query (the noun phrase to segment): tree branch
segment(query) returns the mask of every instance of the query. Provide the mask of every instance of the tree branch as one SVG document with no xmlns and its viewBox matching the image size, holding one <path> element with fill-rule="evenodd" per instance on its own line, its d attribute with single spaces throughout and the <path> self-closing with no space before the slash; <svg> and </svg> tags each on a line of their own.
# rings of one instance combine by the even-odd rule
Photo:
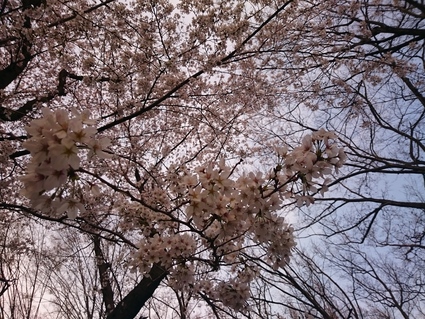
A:
<svg viewBox="0 0 425 319">
<path fill-rule="evenodd" d="M 105 319 L 134 319 L 135 317 L 148 300 L 150 299 L 155 291 L 158 287 L 161 282 L 167 275 L 167 271 L 158 264 L 154 264 L 151 270 L 148 275 L 144 277 L 140 283 L 131 291 L 128 294 L 123 300 L 118 303 L 114 309 Z"/>
<path fill-rule="evenodd" d="M 92 239 L 94 246 L 94 250 L 96 257 L 96 263 L 98 268 L 102 294 L 106 310 L 106 314 L 109 314 L 114 308 L 114 295 L 109 277 L 109 272 L 110 264 L 106 261 L 102 251 L 101 246 L 100 237 L 96 235 L 92 235 Z"/>
</svg>

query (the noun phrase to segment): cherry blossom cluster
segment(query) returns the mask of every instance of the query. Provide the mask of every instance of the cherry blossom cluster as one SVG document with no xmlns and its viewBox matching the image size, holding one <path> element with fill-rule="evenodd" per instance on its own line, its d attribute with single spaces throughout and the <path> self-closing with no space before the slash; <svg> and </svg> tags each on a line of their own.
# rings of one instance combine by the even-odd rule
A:
<svg viewBox="0 0 425 319">
<path fill-rule="evenodd" d="M 31 200 L 33 207 L 44 212 L 60 214 L 67 213 L 69 218 L 75 218 L 79 211 L 84 212 L 84 207 L 77 195 L 73 191 L 78 180 L 76 172 L 79 168 L 83 156 L 89 159 L 95 156 L 102 158 L 107 158 L 111 156 L 104 151 L 110 143 L 109 139 L 105 138 L 96 139 L 95 135 L 97 131 L 94 127 L 96 121 L 89 118 L 89 112 L 80 113 L 74 110 L 70 116 L 67 110 L 59 109 L 54 112 L 44 107 L 43 117 L 32 121 L 26 129 L 30 137 L 22 144 L 31 154 L 31 160 L 27 167 L 26 174 L 20 178 L 24 185 L 23 194 Z M 71 187 L 64 187 L 68 183 Z"/>
<path fill-rule="evenodd" d="M 220 301 L 225 305 L 237 311 L 243 312 L 250 309 L 247 301 L 249 298 L 251 293 L 250 288 L 250 283 L 259 275 L 258 268 L 252 265 L 249 266 L 245 265 L 241 267 L 232 267 L 231 272 L 237 274 L 232 277 L 225 279 L 212 278 L 208 280 L 204 279 L 198 280 L 192 283 L 195 290 L 201 294 L 206 295 L 211 299 L 216 301 Z"/>
<path fill-rule="evenodd" d="M 291 151 L 285 148 L 278 149 L 278 164 L 269 172 L 264 174 L 259 172 L 243 174 L 236 179 L 231 178 L 233 168 L 226 165 L 224 161 L 198 168 L 197 172 L 183 177 L 182 183 L 187 186 L 190 203 L 186 210 L 188 221 L 193 223 L 196 228 L 204 233 L 203 245 L 215 248 L 216 258 L 229 265 L 237 263 L 251 243 L 265 247 L 266 256 L 260 256 L 275 269 L 286 265 L 291 255 L 291 250 L 295 245 L 292 227 L 285 222 L 284 218 L 275 213 L 282 207 L 284 199 L 295 198 L 299 206 L 312 203 L 312 195 L 318 192 L 318 186 L 321 185 L 320 192 L 322 196 L 326 189 L 327 176 L 338 170 L 346 160 L 346 156 L 342 148 L 337 145 L 335 134 L 322 129 L 303 138 L 302 144 Z M 221 300 L 232 300 L 234 309 L 240 309 L 249 294 L 248 285 L 249 279 L 243 282 L 232 279 L 217 288 L 225 294 Z"/>
<path fill-rule="evenodd" d="M 249 282 L 239 280 L 239 278 L 233 278 L 226 282 L 223 281 L 218 284 L 215 290 L 215 295 L 221 300 L 224 305 L 234 309 L 238 311 L 246 309 L 246 303 L 249 298 L 250 294 L 250 289 Z"/>
<path fill-rule="evenodd" d="M 339 169 L 346 162 L 346 155 L 343 149 L 336 142 L 337 137 L 335 133 L 321 129 L 303 137 L 301 145 L 289 152 L 287 147 L 275 148 L 279 158 L 279 163 L 274 172 L 278 178 L 280 183 L 287 185 L 289 181 L 296 181 L 299 185 L 294 185 L 290 188 L 286 188 L 288 191 L 287 196 L 296 198 L 298 206 L 309 205 L 315 201 L 311 195 L 318 192 L 322 195 L 328 190 L 327 185 L 330 179 L 325 176 L 331 175 L 334 170 L 337 174 Z"/>
<path fill-rule="evenodd" d="M 255 254 L 274 268 L 284 267 L 288 263 L 292 249 L 295 245 L 293 228 L 277 213 L 287 199 L 296 200 L 299 205 L 313 203 L 312 194 L 326 192 L 326 177 L 341 167 L 345 160 L 345 154 L 337 144 L 335 133 L 320 130 L 303 138 L 301 145 L 291 150 L 287 148 L 277 148 L 278 159 L 276 164 L 269 172 L 255 172 L 239 173 L 236 165 L 230 165 L 222 159 L 216 163 L 210 163 L 191 170 L 187 168 L 173 169 L 157 180 L 158 186 L 152 185 L 148 198 L 138 203 L 125 202 L 120 213 L 123 217 L 132 219 L 140 240 L 137 251 L 132 256 L 133 264 L 143 275 L 147 275 L 153 265 L 158 264 L 169 272 L 170 284 L 177 288 L 186 287 L 197 290 L 237 310 L 244 310 L 249 293 L 249 286 L 254 277 L 252 273 L 236 267 L 245 256 Z M 32 156 L 25 175 L 21 177 L 24 187 L 23 193 L 31 200 L 33 207 L 47 213 L 62 215 L 66 213 L 69 218 L 74 218 L 85 209 L 78 174 L 81 170 L 83 160 L 89 161 L 93 156 L 107 159 L 111 155 L 104 150 L 110 145 L 109 139 L 96 137 L 95 121 L 90 119 L 87 112 L 80 113 L 75 111 L 70 114 L 63 110 L 52 111 L 43 109 L 43 118 L 32 121 L 26 129 L 30 137 L 24 144 Z M 228 280 L 216 281 L 208 292 L 194 280 L 198 263 L 204 264 L 206 274 L 223 267 L 231 268 Z M 90 185 L 93 195 L 97 193 L 95 185 Z M 251 249 L 260 246 L 264 249 Z"/>
<path fill-rule="evenodd" d="M 153 264 L 159 264 L 163 267 L 170 269 L 177 259 L 177 261 L 186 259 L 195 253 L 196 249 L 196 242 L 193 237 L 188 234 L 163 235 L 155 234 L 140 244 L 138 252 L 133 257 L 138 259 L 137 266 L 142 273 L 146 273 L 149 271 Z"/>
<path fill-rule="evenodd" d="M 303 138 L 301 145 L 290 151 L 286 148 L 277 148 L 278 160 L 274 168 L 265 173 L 257 172 L 242 173 L 235 179 L 237 167 L 228 165 L 223 159 L 216 163 L 201 166 L 194 170 L 182 169 L 181 175 L 172 170 L 168 179 L 172 183 L 168 187 L 171 197 L 177 198 L 182 205 L 182 213 L 174 217 L 174 221 L 180 220 L 174 231 L 158 232 L 163 227 L 153 214 L 147 224 L 155 226 L 149 230 L 156 232 L 153 236 L 145 232 L 138 251 L 134 256 L 134 265 L 146 274 L 152 265 L 159 262 L 170 271 L 170 281 L 177 287 L 188 285 L 237 310 L 243 309 L 249 294 L 249 284 L 253 277 L 248 276 L 242 282 L 240 278 L 240 269 L 233 269 L 235 277 L 222 281 L 206 290 L 205 285 L 196 285 L 193 261 L 204 261 L 212 270 L 238 264 L 247 254 L 252 255 L 251 247 L 261 246 L 263 248 L 257 257 L 265 261 L 274 269 L 285 266 L 289 261 L 292 249 L 295 245 L 293 229 L 278 212 L 286 200 L 296 200 L 300 205 L 313 203 L 312 197 L 316 192 L 323 194 L 326 190 L 327 176 L 338 170 L 345 161 L 344 151 L 337 145 L 335 133 L 320 130 Z M 167 223 L 171 225 L 171 219 Z"/>
<path fill-rule="evenodd" d="M 205 167 L 200 167 L 196 173 L 182 177 L 182 184 L 186 183 L 188 190 L 187 195 L 189 202 L 186 212 L 186 223 L 192 224 L 195 229 L 203 234 L 202 242 L 205 247 L 214 249 L 214 258 L 229 265 L 236 262 L 245 250 L 246 245 L 253 242 L 262 245 L 267 251 L 266 257 L 273 267 L 282 267 L 288 262 L 291 248 L 295 245 L 293 238 L 293 229 L 284 220 L 275 213 L 281 207 L 284 197 L 282 184 L 272 184 L 272 179 L 261 173 L 252 173 L 244 174 L 235 180 L 231 179 L 231 169 L 223 160 L 215 165 L 211 164 Z"/>
</svg>

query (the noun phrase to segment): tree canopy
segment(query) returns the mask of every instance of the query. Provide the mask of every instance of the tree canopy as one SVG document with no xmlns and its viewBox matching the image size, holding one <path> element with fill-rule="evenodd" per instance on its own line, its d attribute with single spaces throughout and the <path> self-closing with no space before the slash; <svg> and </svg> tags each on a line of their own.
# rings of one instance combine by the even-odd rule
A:
<svg viewBox="0 0 425 319">
<path fill-rule="evenodd" d="M 200 318 L 425 318 L 424 299 L 425 177 L 424 146 L 424 32 L 425 4 L 418 0 L 296 0 L 276 1 L 152 0 L 120 1 L 4 0 L 0 7 L 0 248 L 0 318 Z"/>
</svg>

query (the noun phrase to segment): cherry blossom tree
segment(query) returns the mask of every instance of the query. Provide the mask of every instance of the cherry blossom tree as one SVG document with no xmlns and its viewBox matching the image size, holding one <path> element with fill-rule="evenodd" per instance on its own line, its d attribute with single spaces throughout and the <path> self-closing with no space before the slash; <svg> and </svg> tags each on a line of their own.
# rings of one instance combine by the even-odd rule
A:
<svg viewBox="0 0 425 319">
<path fill-rule="evenodd" d="M 189 310 L 199 303 L 210 318 L 277 318 L 281 316 L 310 318 L 403 317 L 422 314 L 420 309 L 411 306 L 424 298 L 421 290 L 424 230 L 423 158 L 424 90 L 423 73 L 424 4 L 418 0 L 243 1 L 63 1 L 9 0 L 1 3 L 0 74 L 1 211 L 48 228 L 49 242 L 56 243 L 44 265 L 59 284 L 49 282 L 58 317 L 82 313 L 108 318 L 133 318 L 137 315 L 160 316 L 164 313 L 183 318 L 198 315 Z M 318 249 L 314 255 L 295 249 L 294 231 L 301 242 L 304 235 L 327 250 Z M 393 275 L 407 268 L 419 289 L 399 288 L 408 279 Z M 62 249 L 71 260 L 60 258 L 52 252 Z M 296 224 L 290 226 L 286 213 L 296 218 Z M 70 282 L 78 282 L 77 290 L 71 290 Z M 80 272 L 72 273 L 74 262 Z M 63 298 L 68 289 L 70 298 Z"/>
<path fill-rule="evenodd" d="M 259 151 L 252 145 L 248 122 L 261 110 L 280 105 L 274 80 L 258 65 L 262 35 L 280 15 L 296 6 L 295 1 L 210 2 L 184 1 L 174 4 L 167 1 L 70 1 L 4 1 L 0 9 L 1 27 L 0 114 L 2 158 L 1 183 L 1 210 L 37 223 L 50 230 L 47 242 L 55 244 L 57 235 L 72 229 L 77 232 L 63 237 L 65 244 L 53 246 L 44 267 L 49 275 L 47 283 L 59 316 L 72 316 L 71 299 L 75 301 L 76 307 L 89 317 L 96 313 L 105 318 L 134 318 L 164 282 L 177 293 L 187 292 L 206 303 L 215 314 L 219 308 L 226 313 L 247 312 L 250 286 L 258 274 L 253 260 L 265 259 L 273 269 L 285 267 L 295 244 L 291 227 L 279 211 L 285 203 L 295 201 L 298 206 L 313 203 L 313 195 L 327 191 L 328 176 L 344 164 L 345 154 L 333 132 L 322 129 L 305 134 L 301 144 L 283 143 L 269 146 L 275 157 L 272 165 L 254 169 L 249 164 Z M 79 283 L 83 297 L 68 287 L 67 280 Z M 64 249 L 70 261 L 53 252 Z M 72 273 L 72 266 L 89 270 Z M 76 237 L 84 240 L 86 246 L 75 243 Z M 75 296 L 57 303 L 67 293 Z M 57 280 L 58 291 L 54 290 L 53 278 Z"/>
</svg>

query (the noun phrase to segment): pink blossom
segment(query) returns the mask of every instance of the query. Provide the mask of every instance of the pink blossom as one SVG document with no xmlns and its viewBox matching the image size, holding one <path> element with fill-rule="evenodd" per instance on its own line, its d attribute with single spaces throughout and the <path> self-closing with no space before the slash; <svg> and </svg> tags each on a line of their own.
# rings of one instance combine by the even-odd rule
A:
<svg viewBox="0 0 425 319">
<path fill-rule="evenodd" d="M 62 214 L 66 211 L 68 218 L 73 219 L 74 219 L 78 216 L 78 212 L 84 213 L 85 212 L 85 208 L 83 204 L 75 199 L 69 198 L 70 199 L 65 199 L 60 202 L 57 209 L 57 213 Z"/>
<path fill-rule="evenodd" d="M 62 140 L 60 144 L 55 144 L 49 147 L 49 150 L 51 158 L 51 165 L 56 169 L 60 170 L 68 167 L 69 164 L 73 169 L 77 170 L 80 166 L 80 159 L 78 155 L 78 149 L 73 141 L 67 138 Z"/>
</svg>

